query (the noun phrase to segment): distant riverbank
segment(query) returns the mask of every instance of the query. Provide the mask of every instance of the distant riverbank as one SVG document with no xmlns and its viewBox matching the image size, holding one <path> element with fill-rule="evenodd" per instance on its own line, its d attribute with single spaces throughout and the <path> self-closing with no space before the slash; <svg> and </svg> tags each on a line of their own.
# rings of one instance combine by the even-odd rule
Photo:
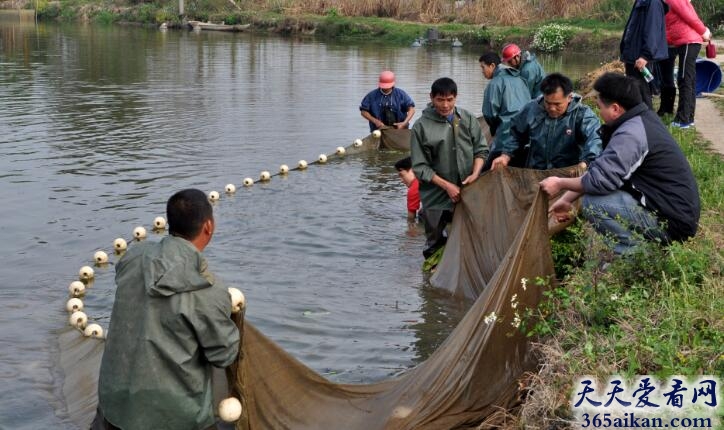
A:
<svg viewBox="0 0 724 430">
<path fill-rule="evenodd" d="M 0 9 L 32 9 L 37 4 L 38 19 L 42 21 L 76 21 L 106 24 L 118 24 L 155 26 L 163 24 L 170 28 L 183 28 L 188 20 L 196 20 L 230 24 L 252 24 L 248 31 L 274 33 L 300 37 L 311 37 L 324 39 L 378 41 L 389 45 L 406 46 L 419 38 L 426 39 L 432 34 L 443 40 L 459 39 L 465 46 L 479 46 L 481 51 L 488 48 L 499 49 L 504 43 L 514 42 L 526 47 L 531 47 L 536 29 L 551 23 L 561 24 L 565 30 L 565 50 L 593 53 L 603 59 L 612 59 L 616 54 L 622 25 L 591 20 L 557 20 L 506 26 L 453 22 L 426 23 L 367 16 L 342 16 L 332 8 L 324 15 L 237 9 L 223 10 L 201 10 L 187 6 L 184 15 L 178 15 L 178 5 L 150 3 L 123 5 L 112 3 L 41 1 L 37 3 L 29 3 L 24 1 L 0 2 Z"/>
</svg>

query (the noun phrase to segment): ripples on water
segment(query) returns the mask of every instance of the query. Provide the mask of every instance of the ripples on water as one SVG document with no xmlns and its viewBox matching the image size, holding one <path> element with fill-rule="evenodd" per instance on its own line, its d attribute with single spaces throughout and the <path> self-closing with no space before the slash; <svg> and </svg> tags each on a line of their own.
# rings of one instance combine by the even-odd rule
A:
<svg viewBox="0 0 724 430">
<path fill-rule="evenodd" d="M 326 44 L 316 41 L 228 34 L 171 32 L 118 27 L 28 25 L 0 22 L 0 238 L 3 244 L 0 271 L 0 382 L 0 428 L 66 428 L 58 392 L 57 335 L 66 325 L 67 285 L 98 248 L 109 250 L 114 237 L 128 237 L 135 225 L 149 225 L 155 216 L 164 214 L 165 201 L 173 191 L 188 187 L 222 191 L 226 183 L 240 184 L 245 176 L 256 178 L 261 170 L 276 171 L 281 163 L 295 166 L 299 159 L 311 160 L 368 133 L 357 107 L 363 95 L 374 87 L 380 69 L 395 69 L 399 85 L 411 94 L 422 110 L 433 79 L 450 75 L 459 84 L 458 104 L 478 113 L 483 89 L 476 52 Z M 466 305 L 449 301 L 424 287 L 421 267 L 422 229 L 408 229 L 405 220 L 405 190 L 391 165 L 405 154 L 373 152 L 351 156 L 244 189 L 216 204 L 217 234 L 207 251 L 212 269 L 229 284 L 241 288 L 248 298 L 248 318 L 300 360 L 336 381 L 366 382 L 390 377 L 426 358 L 458 321 Z M 85 301 L 89 316 L 107 327 L 114 292 L 112 264 L 101 270 Z"/>
</svg>

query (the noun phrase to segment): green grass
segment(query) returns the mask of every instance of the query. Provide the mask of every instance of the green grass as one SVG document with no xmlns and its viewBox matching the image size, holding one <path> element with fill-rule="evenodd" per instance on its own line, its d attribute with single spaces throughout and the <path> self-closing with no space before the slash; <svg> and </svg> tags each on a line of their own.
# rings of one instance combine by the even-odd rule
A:
<svg viewBox="0 0 724 430">
<path fill-rule="evenodd" d="M 601 237 L 583 222 L 578 222 L 568 232 L 552 240 L 557 272 L 562 279 L 559 286 L 548 291 L 538 314 L 539 322 L 532 327 L 530 334 L 538 339 L 543 369 L 531 387 L 533 393 L 523 408 L 520 419 L 523 425 L 542 428 L 556 420 L 569 418 L 568 398 L 575 376 L 594 375 L 604 379 L 615 374 L 626 376 L 649 374 L 665 377 L 676 375 L 724 375 L 724 280 L 724 163 L 721 156 L 708 151 L 709 144 L 691 130 L 671 130 L 691 164 L 698 183 L 702 201 L 702 212 L 699 231 L 691 240 L 664 247 L 651 243 L 641 247 L 638 253 L 625 259 L 616 259 Z M 603 262 L 611 264 L 602 271 Z"/>
</svg>

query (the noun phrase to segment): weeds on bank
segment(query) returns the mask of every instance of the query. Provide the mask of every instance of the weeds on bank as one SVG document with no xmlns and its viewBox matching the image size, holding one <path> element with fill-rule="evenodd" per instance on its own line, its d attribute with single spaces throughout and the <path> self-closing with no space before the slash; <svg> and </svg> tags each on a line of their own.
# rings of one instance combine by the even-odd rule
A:
<svg viewBox="0 0 724 430">
<path fill-rule="evenodd" d="M 651 374 L 659 376 L 709 374 L 724 375 L 724 282 L 721 277 L 724 266 L 724 183 L 724 165 L 720 156 L 706 151 L 706 142 L 701 141 L 692 130 L 675 130 L 674 134 L 692 166 L 700 189 L 702 208 L 699 233 L 689 241 L 664 247 L 649 242 L 628 258 L 614 258 L 606 243 L 583 222 L 579 222 L 552 240 L 554 259 L 561 284 L 547 292 L 538 314 L 539 322 L 528 329 L 542 363 L 537 374 L 531 375 L 528 398 L 521 408 L 517 425 L 528 428 L 566 427 L 571 417 L 568 404 L 574 379 L 578 376 L 591 375 L 604 378 L 613 374 L 626 375 Z"/>
<path fill-rule="evenodd" d="M 532 47 L 543 52 L 554 52 L 562 50 L 575 33 L 574 28 L 567 25 L 554 23 L 552 24 L 547 24 L 540 27 L 535 31 L 533 38 Z"/>
</svg>

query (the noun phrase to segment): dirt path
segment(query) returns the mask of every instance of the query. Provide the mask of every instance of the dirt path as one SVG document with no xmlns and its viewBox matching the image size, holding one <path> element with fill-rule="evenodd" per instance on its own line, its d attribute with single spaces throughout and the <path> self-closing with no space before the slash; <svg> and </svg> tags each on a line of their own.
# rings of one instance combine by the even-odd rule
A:
<svg viewBox="0 0 724 430">
<path fill-rule="evenodd" d="M 715 106 L 713 101 L 707 98 L 699 98 L 696 102 L 696 110 L 695 117 L 696 129 L 704 138 L 712 143 L 712 148 L 721 154 L 724 154 L 724 118 L 718 108 Z"/>
<path fill-rule="evenodd" d="M 704 138 L 712 143 L 712 148 L 721 154 L 724 154 L 724 117 L 721 112 L 710 98 L 705 97 L 696 99 L 696 108 L 695 117 L 696 129 Z M 721 65 L 724 64 L 724 41 L 720 40 L 713 41 L 717 47 L 717 57 L 713 60 Z"/>
</svg>

